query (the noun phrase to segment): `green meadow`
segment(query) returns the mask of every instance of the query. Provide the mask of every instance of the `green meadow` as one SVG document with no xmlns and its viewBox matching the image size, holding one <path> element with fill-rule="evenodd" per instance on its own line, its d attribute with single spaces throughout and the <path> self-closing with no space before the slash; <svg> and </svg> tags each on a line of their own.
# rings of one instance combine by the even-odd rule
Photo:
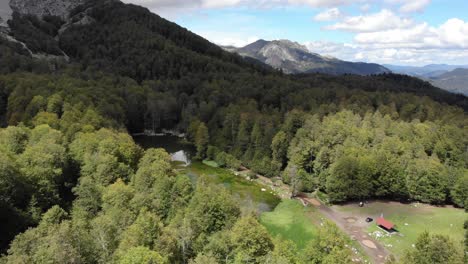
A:
<svg viewBox="0 0 468 264">
<path fill-rule="evenodd" d="M 362 208 L 354 205 L 338 206 L 333 207 L 340 211 L 351 214 L 356 217 L 365 217 L 369 216 L 375 219 L 383 214 L 385 218 L 394 223 L 398 232 L 392 235 L 387 235 L 377 238 L 385 247 L 397 257 L 401 257 L 416 241 L 418 236 L 425 231 L 434 234 L 440 234 L 449 236 L 457 243 L 462 243 L 464 236 L 464 232 L 463 225 L 468 216 L 464 210 L 451 207 L 437 207 L 424 204 L 415 203 L 411 204 L 404 204 L 393 202 L 373 202 Z M 379 231 L 383 234 L 386 234 L 373 222 L 368 225 L 367 230 L 370 234 Z"/>
<path fill-rule="evenodd" d="M 254 181 L 250 181 L 228 169 L 219 168 L 214 164 L 198 162 L 194 162 L 189 166 L 184 169 L 191 179 L 195 181 L 198 177 L 203 176 L 207 180 L 213 183 L 221 185 L 231 192 L 234 197 L 239 199 L 241 208 L 249 210 L 250 209 L 262 212 L 273 210 L 280 201 L 280 198 L 270 189 L 264 189 L 265 187 Z"/>
<path fill-rule="evenodd" d="M 315 210 L 311 207 L 304 207 L 298 200 L 284 200 L 271 212 L 266 212 L 261 215 L 261 222 L 273 236 L 280 236 L 295 242 L 299 249 L 304 248 L 310 240 L 311 241 L 315 237 L 318 231 L 317 227 L 313 223 L 315 219 L 313 219 L 319 216 L 314 212 Z"/>
</svg>

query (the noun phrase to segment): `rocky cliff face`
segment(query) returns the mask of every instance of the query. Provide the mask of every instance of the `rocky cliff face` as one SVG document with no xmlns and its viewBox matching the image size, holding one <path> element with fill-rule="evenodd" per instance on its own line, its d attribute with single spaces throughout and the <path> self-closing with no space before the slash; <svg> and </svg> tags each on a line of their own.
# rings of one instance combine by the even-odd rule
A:
<svg viewBox="0 0 468 264">
<path fill-rule="evenodd" d="M 10 0 L 10 6 L 12 10 L 18 12 L 22 14 L 29 14 L 34 15 L 38 17 L 42 17 L 46 15 L 59 16 L 65 19 L 68 18 L 69 13 L 72 9 L 85 2 L 85 0 Z"/>
<path fill-rule="evenodd" d="M 0 1 L 0 27 L 5 26 L 7 26 L 6 22 L 11 18 L 12 11 L 7 0 L 2 0 L 4 1 Z"/>
</svg>

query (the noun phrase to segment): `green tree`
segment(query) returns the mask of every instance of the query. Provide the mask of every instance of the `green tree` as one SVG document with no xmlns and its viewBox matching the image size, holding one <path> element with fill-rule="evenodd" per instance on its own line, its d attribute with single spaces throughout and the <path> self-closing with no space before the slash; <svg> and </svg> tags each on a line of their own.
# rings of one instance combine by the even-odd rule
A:
<svg viewBox="0 0 468 264">
<path fill-rule="evenodd" d="M 187 215 L 186 217 L 191 224 L 195 235 L 195 237 L 204 234 L 208 235 L 232 226 L 240 215 L 240 210 L 237 204 L 229 194 L 223 187 L 217 187 L 205 184 L 203 179 L 199 179 L 198 182 L 196 191 L 187 208 Z"/>
<path fill-rule="evenodd" d="M 348 239 L 343 235 L 336 225 L 330 222 L 325 222 L 323 226 L 319 230 L 317 238 L 313 240 L 304 250 L 304 260 L 308 263 L 328 263 L 326 264 L 336 263 L 343 264 L 352 262 L 351 258 L 352 254 L 351 250 L 346 246 L 350 244 L 349 243 Z"/>
<path fill-rule="evenodd" d="M 234 247 L 234 252 L 236 256 L 242 256 L 241 259 L 248 263 L 260 263 L 261 258 L 265 256 L 273 250 L 274 246 L 271 238 L 268 232 L 265 227 L 260 224 L 253 216 L 249 216 L 240 219 L 232 228 L 232 243 Z"/>
<path fill-rule="evenodd" d="M 462 207 L 466 209 L 468 206 L 468 170 L 465 170 L 463 175 L 457 180 L 454 186 L 451 191 L 451 193 L 452 201 L 458 206 Z"/>
<path fill-rule="evenodd" d="M 436 158 L 423 158 L 414 160 L 412 164 L 409 166 L 407 174 L 407 188 L 412 198 L 427 203 L 441 203 L 445 202 L 448 190 L 447 191 L 448 179 L 447 170 L 445 166 L 441 164 Z"/>
<path fill-rule="evenodd" d="M 121 264 L 137 264 L 135 263 L 142 264 L 163 264 L 167 263 L 167 259 L 166 261 L 158 252 L 154 251 L 142 246 L 131 248 L 130 248 L 124 256 L 120 259 L 118 263 Z"/>
<path fill-rule="evenodd" d="M 275 136 L 272 141 L 271 146 L 273 160 L 277 165 L 278 169 L 282 169 L 285 166 L 287 159 L 288 142 L 286 133 L 282 131 L 279 131 Z"/>
<path fill-rule="evenodd" d="M 158 238 L 161 235 L 162 223 L 157 216 L 145 210 L 142 210 L 137 218 L 134 223 L 127 228 L 122 234 L 122 238 L 119 245 L 118 249 L 117 249 L 120 254 L 127 252 L 130 248 L 141 246 L 154 249 Z"/>
<path fill-rule="evenodd" d="M 219 263 L 216 258 L 210 255 L 200 254 L 198 254 L 196 258 L 190 260 L 189 263 L 190 264 L 217 264 Z"/>
<path fill-rule="evenodd" d="M 28 128 L 19 126 L 10 126 L 4 129 L 0 129 L 0 147 L 3 146 L 5 151 L 9 151 L 16 154 L 19 154 L 23 152 L 28 142 L 30 134 L 30 130 Z"/>
<path fill-rule="evenodd" d="M 326 183 L 326 190 L 329 195 L 330 201 L 335 202 L 340 202 L 345 201 L 348 199 L 364 198 L 369 195 L 371 180 L 367 176 L 367 167 L 361 167 L 361 160 L 354 157 L 342 156 L 331 167 L 329 176 Z"/>
<path fill-rule="evenodd" d="M 209 140 L 208 128 L 206 126 L 203 122 L 199 124 L 195 137 L 195 144 L 197 149 L 197 153 L 196 157 L 199 159 L 204 159 L 206 156 L 206 151 L 208 146 Z"/>
<path fill-rule="evenodd" d="M 53 113 L 45 112 L 39 112 L 34 118 L 31 123 L 35 126 L 46 124 L 55 129 L 59 129 L 59 120 L 57 114 Z"/>
<path fill-rule="evenodd" d="M 460 247 L 447 237 L 440 235 L 431 235 L 427 232 L 423 232 L 418 238 L 415 244 L 415 248 L 407 252 L 404 257 L 402 261 L 403 263 L 414 264 L 462 264 L 464 255 Z"/>
</svg>

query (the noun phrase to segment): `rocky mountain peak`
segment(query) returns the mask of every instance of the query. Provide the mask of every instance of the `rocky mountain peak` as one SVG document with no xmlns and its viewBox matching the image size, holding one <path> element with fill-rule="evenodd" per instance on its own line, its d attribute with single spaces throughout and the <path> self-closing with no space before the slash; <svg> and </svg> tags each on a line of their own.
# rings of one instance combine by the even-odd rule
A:
<svg viewBox="0 0 468 264">
<path fill-rule="evenodd" d="M 331 57 L 327 57 L 311 52 L 307 47 L 296 42 L 282 39 L 283 40 L 272 40 L 274 41 L 259 40 L 242 48 L 237 49 L 230 47 L 229 51 L 238 53 L 243 56 L 254 58 L 275 68 L 280 69 L 286 73 L 309 73 L 316 72 L 332 74 L 355 74 L 364 75 L 377 74 L 389 72 L 389 70 L 382 66 L 377 64 L 367 63 L 357 63 L 344 61 Z"/>
<path fill-rule="evenodd" d="M 25 14 L 34 15 L 38 17 L 42 17 L 46 15 L 58 16 L 67 19 L 71 10 L 79 5 L 83 4 L 87 0 L 10 0 L 10 6 L 12 10 L 17 12 L 21 14 Z"/>
<path fill-rule="evenodd" d="M 281 39 L 282 40 L 277 40 L 270 42 L 282 46 L 289 49 L 293 49 L 300 50 L 304 52 L 309 52 L 308 48 L 306 46 L 302 45 L 297 42 L 289 41 L 291 40 Z"/>
</svg>

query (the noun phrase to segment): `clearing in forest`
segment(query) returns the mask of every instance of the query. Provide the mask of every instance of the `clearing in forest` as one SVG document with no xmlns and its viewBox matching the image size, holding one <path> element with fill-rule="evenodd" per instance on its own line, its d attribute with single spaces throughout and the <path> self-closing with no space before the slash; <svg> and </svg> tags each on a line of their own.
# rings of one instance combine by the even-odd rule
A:
<svg viewBox="0 0 468 264">
<path fill-rule="evenodd" d="M 320 220 L 312 218 L 319 217 L 314 208 L 312 207 L 304 207 L 298 200 L 284 200 L 271 212 L 266 212 L 261 215 L 261 222 L 273 236 L 280 236 L 286 239 L 293 241 L 298 247 L 300 249 L 304 248 L 317 234 L 318 230 L 316 226 L 312 223 Z"/>
<path fill-rule="evenodd" d="M 363 207 L 360 207 L 356 204 L 351 204 L 339 206 L 332 206 L 332 209 L 340 213 L 345 217 L 355 217 L 361 225 L 364 231 L 379 242 L 398 258 L 404 255 L 405 251 L 412 248 L 418 236 L 425 231 L 434 234 L 440 234 L 449 236 L 457 243 L 463 241 L 464 235 L 463 224 L 468 215 L 464 210 L 455 208 L 451 206 L 439 207 L 419 203 L 405 204 L 394 202 L 375 201 L 367 204 Z M 375 221 L 381 214 L 387 219 L 394 223 L 396 226 L 397 233 L 390 235 L 375 225 Z M 375 220 L 370 223 L 365 222 L 366 217 L 370 217 Z"/>
</svg>

